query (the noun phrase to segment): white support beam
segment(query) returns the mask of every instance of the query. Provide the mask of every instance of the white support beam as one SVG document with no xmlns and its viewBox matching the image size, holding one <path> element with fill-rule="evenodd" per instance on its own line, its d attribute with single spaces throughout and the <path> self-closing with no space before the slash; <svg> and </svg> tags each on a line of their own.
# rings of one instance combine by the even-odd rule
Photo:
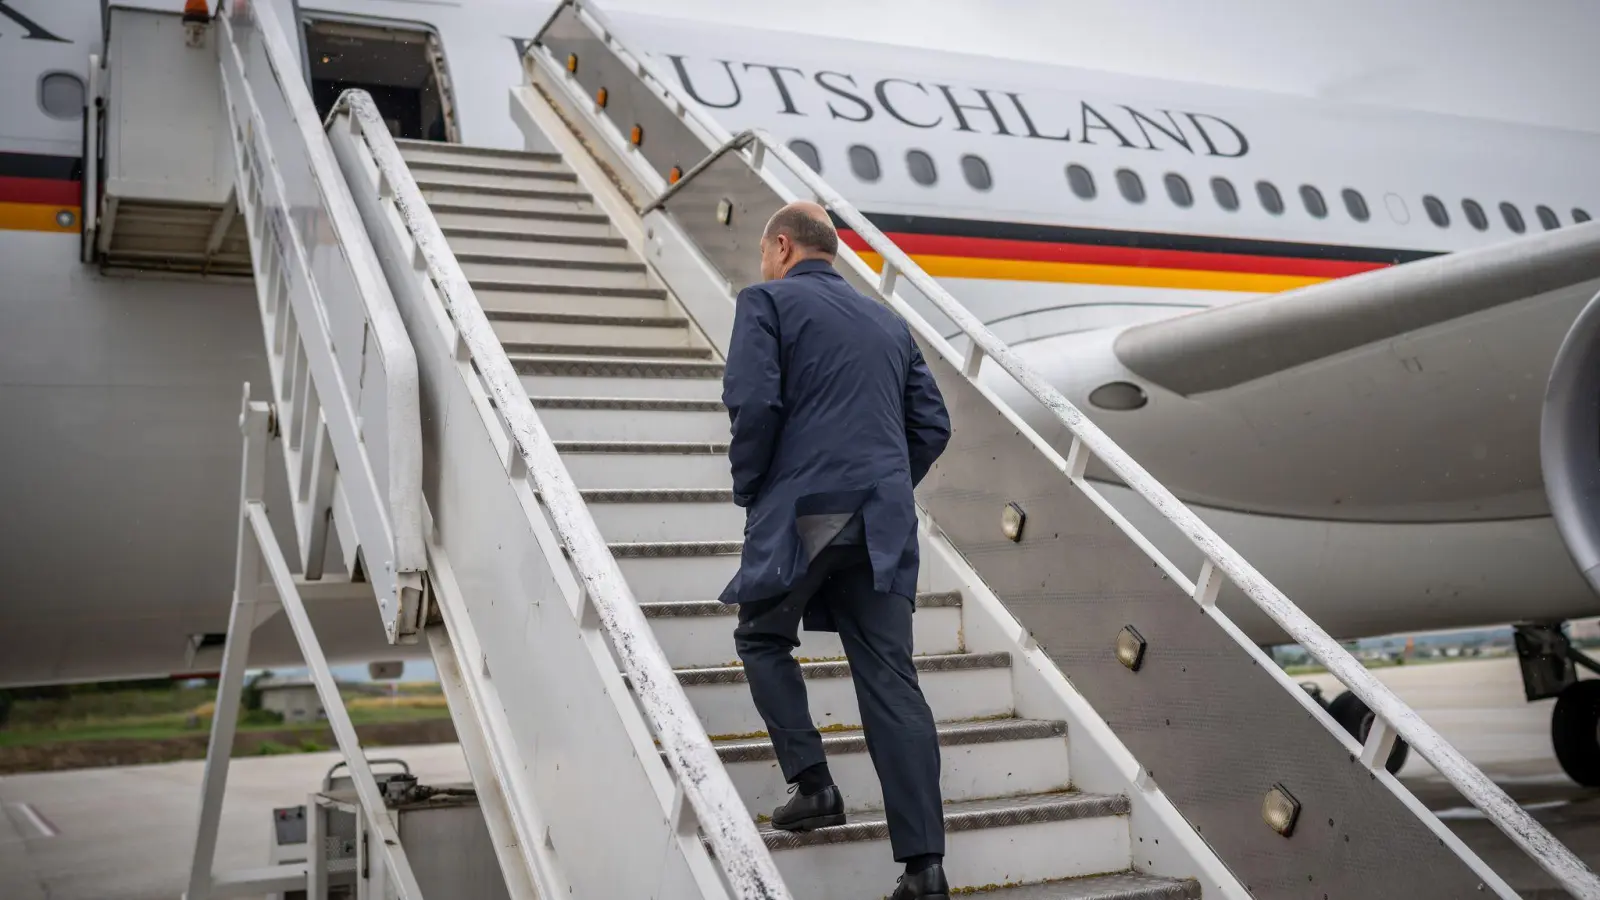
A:
<svg viewBox="0 0 1600 900">
<path fill-rule="evenodd" d="M 244 512 L 261 503 L 264 496 L 265 466 L 270 408 L 266 403 L 250 403 L 248 382 L 244 386 L 240 427 L 245 437 L 240 492 L 240 517 L 236 553 L 235 589 L 201 789 L 200 812 L 185 900 L 206 900 L 212 896 L 212 871 L 232 746 L 236 730 L 245 671 L 256 618 L 262 559 L 256 534 Z"/>
</svg>

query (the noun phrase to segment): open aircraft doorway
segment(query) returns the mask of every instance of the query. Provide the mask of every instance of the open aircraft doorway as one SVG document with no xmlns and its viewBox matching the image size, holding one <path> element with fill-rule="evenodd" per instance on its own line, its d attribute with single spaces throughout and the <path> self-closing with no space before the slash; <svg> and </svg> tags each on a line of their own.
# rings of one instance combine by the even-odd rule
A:
<svg viewBox="0 0 1600 900">
<path fill-rule="evenodd" d="M 404 27 L 307 15 L 303 20 L 307 75 L 318 114 L 326 116 L 344 91 L 357 88 L 367 91 L 374 99 L 392 135 L 397 138 L 459 143 L 459 126 L 442 49 L 436 32 L 421 26 Z"/>
</svg>

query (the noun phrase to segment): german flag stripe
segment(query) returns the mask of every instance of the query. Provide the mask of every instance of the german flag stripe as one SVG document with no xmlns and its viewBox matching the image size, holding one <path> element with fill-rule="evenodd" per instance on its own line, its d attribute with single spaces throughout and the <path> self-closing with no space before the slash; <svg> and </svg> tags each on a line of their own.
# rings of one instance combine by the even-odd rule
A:
<svg viewBox="0 0 1600 900">
<path fill-rule="evenodd" d="M 0 230 L 17 230 L 74 233 L 80 230 L 83 167 L 81 158 L 74 157 L 8 152 L 0 152 Z"/>
<path fill-rule="evenodd" d="M 1225 291 L 1272 292 L 1286 290 L 1436 255 L 1423 251 L 1112 230 L 901 215 L 868 214 L 869 220 L 934 276 Z M 882 262 L 853 231 L 841 228 L 841 239 L 876 267 Z"/>
</svg>

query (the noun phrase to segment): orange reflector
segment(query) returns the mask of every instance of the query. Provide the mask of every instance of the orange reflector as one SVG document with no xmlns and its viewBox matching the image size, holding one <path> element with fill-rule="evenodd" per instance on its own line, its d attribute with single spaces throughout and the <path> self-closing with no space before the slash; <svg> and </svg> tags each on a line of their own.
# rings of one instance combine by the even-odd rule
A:
<svg viewBox="0 0 1600 900">
<path fill-rule="evenodd" d="M 602 87 L 597 90 L 595 99 L 598 106 L 605 107 L 608 99 L 608 93 L 606 88 Z"/>
<path fill-rule="evenodd" d="M 210 21 L 211 13 L 209 6 L 209 0 L 186 0 L 182 19 L 187 22 L 200 21 Z"/>
<path fill-rule="evenodd" d="M 578 65 L 578 57 L 574 54 L 569 54 L 566 61 L 566 68 L 569 73 L 575 73 Z"/>
<path fill-rule="evenodd" d="M 669 184 L 675 184 L 682 178 L 682 170 L 678 167 L 674 166 L 669 170 L 668 177 Z"/>
<path fill-rule="evenodd" d="M 642 144 L 643 136 L 642 126 L 636 125 L 632 127 L 630 134 L 630 140 L 633 145 L 637 146 Z"/>
</svg>

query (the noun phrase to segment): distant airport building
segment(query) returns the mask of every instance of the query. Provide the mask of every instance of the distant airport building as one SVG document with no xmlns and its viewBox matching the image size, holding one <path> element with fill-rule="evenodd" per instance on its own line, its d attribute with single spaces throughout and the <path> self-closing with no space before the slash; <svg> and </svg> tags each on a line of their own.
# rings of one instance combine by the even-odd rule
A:
<svg viewBox="0 0 1600 900">
<path fill-rule="evenodd" d="M 325 719 L 325 712 L 314 684 L 309 679 L 284 677 L 270 677 L 260 681 L 256 686 L 261 691 L 261 708 L 282 715 L 284 723 L 295 724 L 312 723 Z"/>
</svg>

